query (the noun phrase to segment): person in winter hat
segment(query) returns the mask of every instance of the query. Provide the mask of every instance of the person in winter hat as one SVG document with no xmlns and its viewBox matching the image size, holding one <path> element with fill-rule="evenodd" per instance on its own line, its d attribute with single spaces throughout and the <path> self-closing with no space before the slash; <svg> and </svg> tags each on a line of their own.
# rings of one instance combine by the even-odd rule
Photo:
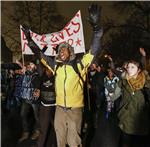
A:
<svg viewBox="0 0 150 147">
<path fill-rule="evenodd" d="M 100 16 L 100 8 L 96 5 L 92 5 L 89 9 L 89 21 L 93 28 L 93 32 L 94 34 L 92 40 L 91 46 L 91 50 L 87 53 L 80 59 L 80 63 L 78 63 L 73 52 L 73 48 L 68 44 L 67 43 L 63 43 L 58 46 L 58 58 L 57 56 L 55 60 L 50 59 L 41 52 L 39 48 L 31 38 L 30 36 L 30 32 L 28 29 L 24 28 L 23 29 L 24 32 L 28 41 L 29 46 L 35 54 L 46 67 L 54 73 L 55 73 L 55 80 L 56 102 L 56 110 L 54 123 L 56 134 L 58 147 L 63 147 L 67 144 L 72 147 L 76 147 L 82 144 L 81 141 L 80 134 L 81 136 L 82 113 L 82 112 L 84 104 L 83 98 L 84 100 L 83 91 L 84 91 L 83 87 L 87 72 L 88 68 L 92 62 L 97 53 L 100 48 L 100 39 L 102 35 L 102 30 L 99 24 Z M 77 73 L 74 67 L 78 69 Z"/>
</svg>

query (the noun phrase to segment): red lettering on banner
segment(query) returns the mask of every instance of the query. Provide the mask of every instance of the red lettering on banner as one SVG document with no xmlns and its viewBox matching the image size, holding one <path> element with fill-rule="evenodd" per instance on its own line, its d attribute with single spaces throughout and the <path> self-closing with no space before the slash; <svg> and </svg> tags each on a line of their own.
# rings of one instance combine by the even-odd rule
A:
<svg viewBox="0 0 150 147">
<path fill-rule="evenodd" d="M 61 30 L 61 32 L 59 32 L 59 37 L 64 40 L 64 34 Z"/>
<path fill-rule="evenodd" d="M 69 37 L 74 34 L 68 31 L 70 31 L 70 28 L 64 28 L 64 29 L 67 33 L 67 34 Z"/>
<path fill-rule="evenodd" d="M 79 46 L 77 45 L 81 46 L 81 40 L 78 38 L 76 42 L 76 46 Z"/>
<path fill-rule="evenodd" d="M 68 22 L 65 26 L 64 28 L 67 28 L 70 24 L 70 22 Z"/>
<path fill-rule="evenodd" d="M 28 42 L 24 42 L 23 46 L 23 50 L 21 51 L 25 52 L 26 47 L 28 46 L 27 43 Z"/>
<path fill-rule="evenodd" d="M 80 23 L 76 22 L 78 23 L 72 21 L 71 23 L 76 26 L 77 26 L 77 30 L 73 30 L 74 33 L 78 33 L 80 29 Z"/>
<path fill-rule="evenodd" d="M 35 38 L 39 35 L 32 32 L 33 37 Z"/>
<path fill-rule="evenodd" d="M 39 41 L 38 36 L 39 35 L 34 33 L 33 36 L 35 34 L 34 38 L 38 41 Z"/>
<path fill-rule="evenodd" d="M 59 44 L 51 44 L 52 48 L 57 48 L 55 47 Z"/>
<path fill-rule="evenodd" d="M 43 37 L 39 40 L 42 42 L 46 42 L 45 41 L 46 36 L 44 35 L 41 36 Z"/>
<path fill-rule="evenodd" d="M 57 32 L 55 32 L 48 34 L 39 35 L 31 31 L 30 32 L 32 38 L 33 36 L 34 42 L 38 44 L 41 49 L 45 47 L 46 46 L 49 48 L 45 51 L 47 51 L 48 55 L 55 55 L 55 49 L 57 45 L 62 43 L 65 42 L 69 43 L 70 45 L 75 47 L 79 47 L 83 44 L 84 46 L 84 43 L 82 39 L 82 33 L 81 29 L 82 25 L 82 22 L 80 22 L 80 12 L 78 11 L 75 16 L 71 19 L 61 31 Z M 23 31 L 21 30 L 22 48 L 23 52 L 29 54 L 31 53 L 29 48 L 28 47 L 28 43 L 25 35 Z M 81 38 L 79 37 L 81 34 Z"/>
<path fill-rule="evenodd" d="M 52 38 L 49 40 L 53 43 L 54 43 L 60 40 L 54 35 L 56 34 L 51 34 Z"/>
<path fill-rule="evenodd" d="M 52 48 L 56 48 L 56 46 L 62 43 L 65 43 L 67 41 L 60 41 L 62 42 L 59 42 L 59 44 L 54 43 L 56 44 L 51 44 Z"/>
</svg>

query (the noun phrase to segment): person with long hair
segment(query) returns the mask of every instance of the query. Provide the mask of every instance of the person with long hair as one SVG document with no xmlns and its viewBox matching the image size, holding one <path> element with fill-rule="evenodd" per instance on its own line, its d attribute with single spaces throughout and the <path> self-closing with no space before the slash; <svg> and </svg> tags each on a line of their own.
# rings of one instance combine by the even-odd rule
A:
<svg viewBox="0 0 150 147">
<path fill-rule="evenodd" d="M 150 117 L 149 105 L 147 101 L 146 94 L 148 91 L 150 87 L 150 77 L 146 71 L 142 70 L 140 63 L 134 60 L 130 60 L 127 65 L 126 72 L 120 83 L 120 86 L 122 90 L 122 97 L 120 105 L 120 109 L 118 113 L 119 123 L 119 129 L 120 127 L 122 133 L 121 138 L 121 147 L 129 147 L 133 146 L 140 147 L 146 147 L 146 145 L 144 145 L 145 141 L 146 138 L 150 130 Z M 139 143 L 136 143 L 135 145 L 135 141 Z M 147 89 L 147 91 L 144 90 Z"/>
</svg>

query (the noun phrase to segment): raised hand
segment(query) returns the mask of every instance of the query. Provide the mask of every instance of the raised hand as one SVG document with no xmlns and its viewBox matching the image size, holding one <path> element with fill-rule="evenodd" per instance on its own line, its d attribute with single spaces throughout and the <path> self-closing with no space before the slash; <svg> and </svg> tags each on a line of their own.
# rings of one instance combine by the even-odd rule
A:
<svg viewBox="0 0 150 147">
<path fill-rule="evenodd" d="M 140 47 L 139 50 L 142 56 L 146 56 L 146 52 L 145 52 L 144 48 Z"/>
<path fill-rule="evenodd" d="M 100 29 L 100 23 L 101 11 L 101 7 L 100 7 L 97 5 L 92 4 L 88 9 L 89 13 L 89 15 L 88 20 L 91 25 L 92 26 L 94 31 L 96 31 Z"/>
</svg>

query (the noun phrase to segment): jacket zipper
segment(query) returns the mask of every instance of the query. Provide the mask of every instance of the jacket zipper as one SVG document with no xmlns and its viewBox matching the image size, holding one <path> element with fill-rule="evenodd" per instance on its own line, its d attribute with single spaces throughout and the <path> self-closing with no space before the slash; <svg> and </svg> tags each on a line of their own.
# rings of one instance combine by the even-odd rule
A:
<svg viewBox="0 0 150 147">
<path fill-rule="evenodd" d="M 66 64 L 64 67 L 65 74 L 64 85 L 64 99 L 65 109 L 66 107 L 66 88 L 65 88 L 67 76 L 66 68 Z"/>
</svg>

